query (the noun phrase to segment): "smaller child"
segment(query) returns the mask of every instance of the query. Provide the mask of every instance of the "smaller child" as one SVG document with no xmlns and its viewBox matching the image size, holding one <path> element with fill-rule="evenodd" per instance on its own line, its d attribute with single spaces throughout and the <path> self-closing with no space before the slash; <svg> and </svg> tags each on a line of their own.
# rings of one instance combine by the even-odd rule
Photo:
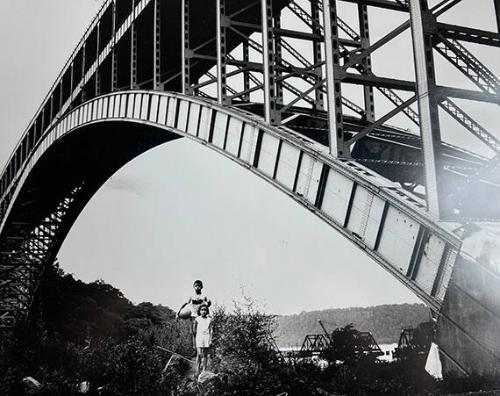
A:
<svg viewBox="0 0 500 396">
<path fill-rule="evenodd" d="M 198 309 L 198 315 L 194 321 L 193 330 L 195 337 L 195 343 L 197 350 L 197 356 L 196 360 L 197 366 L 197 374 L 203 371 L 206 371 L 208 362 L 208 353 L 211 342 L 212 334 L 212 318 L 208 316 L 209 312 L 208 306 L 203 304 Z"/>
</svg>

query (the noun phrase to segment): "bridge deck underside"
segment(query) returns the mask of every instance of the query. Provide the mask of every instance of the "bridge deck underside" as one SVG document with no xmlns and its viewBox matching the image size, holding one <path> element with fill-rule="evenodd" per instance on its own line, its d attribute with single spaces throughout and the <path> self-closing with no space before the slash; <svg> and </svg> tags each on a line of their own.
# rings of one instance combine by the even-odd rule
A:
<svg viewBox="0 0 500 396">
<path fill-rule="evenodd" d="M 327 79 L 323 78 L 321 52 L 326 52 L 326 30 L 319 17 L 321 5 L 335 2 L 312 2 L 307 15 L 291 0 L 264 1 L 222 0 L 224 15 L 216 8 L 217 0 L 107 0 L 74 52 L 21 139 L 0 178 L 0 325 L 10 325 L 26 314 L 44 266 L 50 263 L 79 213 L 98 188 L 120 166 L 151 147 L 183 135 L 204 144 L 244 166 L 296 200 L 366 252 L 370 256 L 424 300 L 436 313 L 440 310 L 460 247 L 459 224 L 438 222 L 426 210 L 426 188 L 422 138 L 375 120 L 367 102 L 375 86 L 417 125 L 423 120 L 396 95 L 395 90 L 416 94 L 415 82 L 374 76 L 367 60 L 355 61 L 369 39 L 343 26 L 350 38 L 339 38 L 336 56 L 343 61 L 341 77 L 329 75 L 338 86 L 354 83 L 364 89 L 365 105 L 361 107 L 330 90 L 330 102 L 338 107 L 328 115 L 323 102 Z M 438 141 L 440 189 L 446 219 L 500 219 L 500 188 L 499 155 L 490 160 L 458 147 Z M 439 87 L 441 104 L 454 118 L 488 144 L 500 149 L 500 143 L 445 96 L 474 99 L 498 104 L 497 80 L 465 49 L 440 37 L 438 51 L 447 54 L 452 49 L 457 59 L 448 57 L 483 90 L 478 92 Z M 308 38 L 316 48 L 317 66 L 311 64 L 290 46 L 286 46 L 283 37 Z M 312 26 L 312 33 L 280 29 L 280 11 L 286 7 Z M 407 13 L 406 2 L 386 0 L 369 2 L 352 0 L 366 18 L 366 3 Z M 220 82 L 233 72 L 245 76 L 243 93 Z M 331 142 L 340 131 L 349 152 L 345 157 L 336 158 Z M 287 73 L 309 83 L 308 95 L 299 91 L 282 77 Z M 297 100 L 286 104 L 280 92 L 284 87 L 297 95 Z M 302 63 L 299 67 L 280 57 L 284 48 Z M 496 36 L 475 30 L 473 35 L 498 45 Z M 241 61 L 234 55 L 238 50 L 244 54 L 251 47 L 254 56 Z M 355 116 L 342 115 L 342 106 L 350 109 Z M 250 94 L 255 92 L 265 97 L 264 103 Z M 468 70 L 480 70 L 479 79 Z M 342 124 L 334 134 L 332 123 Z M 467 71 L 460 64 L 460 59 L 468 64 Z"/>
<path fill-rule="evenodd" d="M 423 202 L 403 189 L 352 161 L 340 162 L 324 156 L 322 146 L 290 130 L 270 129 L 255 116 L 214 106 L 210 102 L 196 101 L 157 92 L 136 93 L 132 91 L 105 96 L 88 102 L 72 111 L 55 126 L 37 149 L 12 200 L 8 216 L 1 225 L 0 252 L 3 261 L 2 274 L 4 299 L 16 293 L 27 298 L 43 265 L 54 256 L 76 217 L 93 194 L 108 177 L 127 161 L 152 147 L 181 135 L 195 139 L 249 168 L 314 212 L 359 246 L 437 310 L 441 304 L 453 260 L 457 253 L 458 239 L 444 229 L 435 226 L 423 211 Z M 18 270 L 26 271 L 27 266 L 19 263 L 27 263 L 38 271 L 25 272 L 30 281 L 19 289 Z M 156 128 L 174 131 L 177 135 L 163 131 Z M 24 303 L 19 306 L 20 311 L 27 308 Z"/>
</svg>

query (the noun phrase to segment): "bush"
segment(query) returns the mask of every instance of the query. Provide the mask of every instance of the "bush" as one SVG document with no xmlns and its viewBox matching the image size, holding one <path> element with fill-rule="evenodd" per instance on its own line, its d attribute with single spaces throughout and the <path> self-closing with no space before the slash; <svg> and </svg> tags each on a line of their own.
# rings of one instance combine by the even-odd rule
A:
<svg viewBox="0 0 500 396">
<path fill-rule="evenodd" d="M 260 311 L 250 299 L 245 299 L 244 304 L 235 304 L 233 313 L 227 313 L 224 308 L 218 308 L 213 311 L 213 355 L 211 367 L 218 375 L 217 380 L 213 381 L 204 391 L 203 395 L 274 395 L 285 391 L 290 395 L 312 395 L 316 393 L 304 376 L 305 370 L 300 371 L 292 362 L 286 362 L 276 348 L 273 336 L 275 325 L 275 318 Z"/>
</svg>

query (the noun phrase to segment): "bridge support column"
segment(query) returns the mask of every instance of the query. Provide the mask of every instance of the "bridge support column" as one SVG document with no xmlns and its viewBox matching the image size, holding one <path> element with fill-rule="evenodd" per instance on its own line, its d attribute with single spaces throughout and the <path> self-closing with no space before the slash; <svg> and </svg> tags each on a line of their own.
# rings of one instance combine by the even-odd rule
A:
<svg viewBox="0 0 500 396">
<path fill-rule="evenodd" d="M 63 105 L 63 97 L 64 93 L 63 80 L 61 79 L 59 86 L 59 102 L 58 107 L 59 109 L 57 114 L 61 114 Z"/>
<path fill-rule="evenodd" d="M 160 0 L 154 0 L 153 9 L 153 89 L 158 90 L 160 89 L 161 67 L 161 9 Z"/>
<path fill-rule="evenodd" d="M 54 117 L 55 116 L 54 111 L 54 95 L 51 95 L 49 101 L 50 99 L 50 105 L 49 118 L 51 121 Z"/>
<path fill-rule="evenodd" d="M 274 125 L 279 125 L 281 121 L 279 110 L 277 108 L 277 102 L 275 82 L 275 70 L 274 63 L 275 59 L 274 52 L 273 26 L 272 4 L 272 0 L 261 0 L 261 14 L 262 36 L 263 60 L 264 98 L 264 117 L 267 123 Z"/>
<path fill-rule="evenodd" d="M 181 71 L 182 85 L 181 89 L 182 93 L 187 95 L 192 94 L 191 84 L 190 77 L 190 69 L 192 54 L 192 50 L 190 49 L 189 28 L 189 12 L 190 0 L 182 0 L 181 3 L 181 60 Z"/>
<path fill-rule="evenodd" d="M 316 85 L 323 79 L 323 75 L 321 66 L 317 66 L 322 60 L 321 41 L 313 38 L 313 64 L 316 65 L 314 72 L 315 72 L 315 77 L 314 81 Z M 318 3 L 314 1 L 311 1 L 312 34 L 319 36 L 321 35 L 320 22 L 320 14 L 319 10 Z M 321 89 L 322 87 L 318 86 L 315 90 L 315 101 L 314 106 L 315 110 L 324 111 L 324 98 L 323 93 Z"/>
<path fill-rule="evenodd" d="M 440 197 L 440 188 L 438 182 L 441 158 L 440 151 L 441 142 L 438 107 L 438 101 L 436 97 L 436 88 L 432 41 L 432 35 L 430 30 L 435 24 L 432 16 L 428 9 L 427 0 L 410 0 L 410 14 L 417 88 L 417 93 L 424 165 L 426 195 L 428 212 L 437 219 L 441 218 Z"/>
<path fill-rule="evenodd" d="M 500 33 L 500 0 L 493 0 L 494 2 L 496 16 L 497 28 L 497 32 Z"/>
<path fill-rule="evenodd" d="M 95 71 L 95 92 L 94 96 L 98 96 L 101 95 L 101 81 L 100 68 L 97 66 L 96 70 Z M 101 34 L 100 29 L 100 21 L 97 25 L 97 29 L 96 50 L 96 59 L 97 65 L 98 65 L 99 65 L 100 49 Z"/>
<path fill-rule="evenodd" d="M 80 66 L 81 68 L 81 79 L 80 83 L 81 91 L 81 103 L 82 103 L 87 100 L 86 99 L 85 83 L 86 83 L 85 77 L 85 73 L 86 53 L 86 42 L 84 42 L 82 46 L 82 61 Z"/>
<path fill-rule="evenodd" d="M 112 6 L 112 37 L 111 60 L 111 92 L 117 91 L 117 72 L 118 64 L 117 66 L 116 43 L 116 1 L 113 1 Z"/>
<path fill-rule="evenodd" d="M 279 70 L 275 68 L 274 78 L 275 84 L 276 105 L 283 105 L 283 86 L 281 78 L 282 74 Z M 277 35 L 270 40 L 274 40 L 274 53 L 273 66 L 280 66 L 282 63 L 282 50 L 281 35 Z M 281 11 L 277 9 L 276 13 L 277 12 L 273 19 L 274 21 L 273 29 L 277 30 L 281 28 Z M 277 113 L 280 114 L 279 110 L 277 108 Z M 280 123 L 281 121 L 281 114 L 280 116 Z"/>
<path fill-rule="evenodd" d="M 367 49 L 370 45 L 369 27 L 368 14 L 368 7 L 364 4 L 358 4 L 358 16 L 360 32 L 361 42 L 362 48 Z M 375 121 L 374 100 L 374 91 L 372 86 L 365 85 L 363 88 L 364 94 L 364 102 L 366 115 L 366 119 L 371 122 Z M 362 65 L 365 74 L 371 74 L 372 69 L 371 66 L 371 59 L 370 55 L 368 55 L 362 59 Z"/>
<path fill-rule="evenodd" d="M 349 147 L 345 144 L 346 140 L 344 135 L 342 105 L 341 83 L 339 79 L 341 73 L 338 37 L 338 31 L 336 5 L 336 0 L 323 0 L 324 30 L 325 53 L 327 80 L 328 110 L 329 122 L 329 143 L 330 153 L 337 157 L 350 157 Z"/>
<path fill-rule="evenodd" d="M 247 68 L 245 68 L 243 72 L 243 91 L 248 92 L 250 88 L 250 76 L 249 72 Z M 248 41 L 244 41 L 242 49 L 243 49 L 243 60 L 247 65 L 249 62 L 249 46 Z M 250 93 L 247 93 L 241 97 L 243 100 L 249 102 L 250 100 Z"/>
<path fill-rule="evenodd" d="M 462 375 L 468 373 L 486 374 L 496 376 L 500 375 L 500 264 L 497 259 L 500 255 L 500 228 L 498 224 L 481 225 L 469 224 L 465 229 L 464 239 L 460 255 L 455 263 L 442 308 L 438 317 L 436 340 L 440 348 L 443 372 L 455 372 Z"/>
<path fill-rule="evenodd" d="M 216 41 L 217 51 L 217 93 L 218 103 L 224 105 L 229 105 L 231 101 L 227 94 L 226 67 L 227 52 L 226 49 L 227 24 L 226 7 L 226 0 L 216 0 L 216 33 L 217 37 Z"/>
<path fill-rule="evenodd" d="M 136 15 L 135 10 L 134 1 L 132 1 L 132 16 L 133 20 L 130 27 L 131 38 L 130 59 L 130 85 L 131 89 L 137 88 L 137 30 L 135 24 Z"/>
</svg>

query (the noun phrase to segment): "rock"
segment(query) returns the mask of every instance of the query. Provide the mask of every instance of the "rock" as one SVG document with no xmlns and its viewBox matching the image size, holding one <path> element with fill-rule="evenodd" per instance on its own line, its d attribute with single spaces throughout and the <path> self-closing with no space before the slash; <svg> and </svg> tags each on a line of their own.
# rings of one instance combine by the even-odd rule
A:
<svg viewBox="0 0 500 396">
<path fill-rule="evenodd" d="M 217 377 L 217 374 L 214 373 L 209 371 L 203 371 L 198 377 L 197 381 L 201 384 L 204 384 L 212 379 Z"/>
<path fill-rule="evenodd" d="M 27 376 L 21 380 L 22 383 L 25 387 L 27 394 L 33 394 L 37 392 L 37 391 L 41 389 L 41 383 L 32 377 L 31 376 Z"/>
<path fill-rule="evenodd" d="M 87 394 L 90 390 L 90 382 L 88 381 L 82 381 L 78 386 L 78 392 L 82 394 Z"/>
</svg>

